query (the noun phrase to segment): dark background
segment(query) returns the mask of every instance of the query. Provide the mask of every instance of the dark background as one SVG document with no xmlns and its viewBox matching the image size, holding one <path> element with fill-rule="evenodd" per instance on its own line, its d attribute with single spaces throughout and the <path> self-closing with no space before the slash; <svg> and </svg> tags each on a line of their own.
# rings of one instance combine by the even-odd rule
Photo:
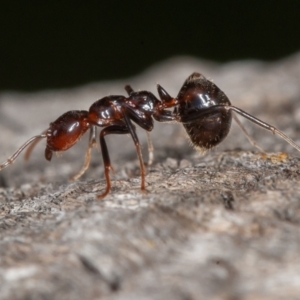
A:
<svg viewBox="0 0 300 300">
<path fill-rule="evenodd" d="M 0 90 L 24 90 L 29 91 L 50 88 L 68 87 L 98 80 L 120 78 L 134 75 L 155 63 L 175 55 L 189 55 L 222 62 L 237 59 L 252 59 L 275 60 L 294 53 L 300 49 L 300 1 L 164 1 L 127 1 L 16 1 L 2 2 L 0 12 L 1 66 Z"/>
</svg>

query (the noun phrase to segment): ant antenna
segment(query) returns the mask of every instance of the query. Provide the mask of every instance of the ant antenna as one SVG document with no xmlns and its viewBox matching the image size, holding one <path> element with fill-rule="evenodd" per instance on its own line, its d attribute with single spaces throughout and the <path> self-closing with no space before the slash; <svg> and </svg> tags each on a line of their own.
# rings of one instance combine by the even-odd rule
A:
<svg viewBox="0 0 300 300">
<path fill-rule="evenodd" d="M 1 170 L 5 168 L 14 162 L 21 152 L 29 145 L 33 143 L 33 146 L 28 148 L 30 149 L 29 150 L 33 148 L 33 147 L 40 139 L 45 138 L 48 136 L 44 133 L 40 134 L 42 135 L 38 135 L 31 138 L 25 143 L 10 157 L 3 163 L 0 166 L 0 170 Z M 31 151 L 29 151 L 29 153 L 30 154 Z M 28 158 L 29 156 L 28 154 Z"/>
<path fill-rule="evenodd" d="M 26 150 L 24 156 L 24 160 L 29 160 L 31 153 L 36 145 L 40 142 L 43 137 L 42 136 L 42 135 L 47 133 L 47 130 L 46 130 L 41 133 L 40 138 L 35 139 L 37 140 L 32 141 L 32 142 Z"/>
</svg>

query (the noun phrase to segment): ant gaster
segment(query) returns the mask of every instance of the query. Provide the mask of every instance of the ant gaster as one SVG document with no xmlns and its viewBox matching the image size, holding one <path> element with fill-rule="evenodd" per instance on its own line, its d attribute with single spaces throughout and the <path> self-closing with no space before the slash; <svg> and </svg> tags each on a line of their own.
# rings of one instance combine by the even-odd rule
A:
<svg viewBox="0 0 300 300">
<path fill-rule="evenodd" d="M 208 80 L 202 75 L 195 72 L 189 76 L 183 85 L 176 99 L 178 103 L 173 112 L 179 116 L 177 121 L 182 122 L 190 138 L 193 145 L 201 152 L 203 152 L 214 147 L 224 140 L 228 134 L 231 126 L 232 116 L 244 132 L 250 141 L 252 143 L 261 150 L 249 136 L 239 121 L 232 113 L 233 111 L 261 127 L 278 135 L 299 151 L 300 147 L 296 143 L 275 127 L 264 122 L 236 107 L 232 106 L 227 96 L 212 82 Z"/>
<path fill-rule="evenodd" d="M 232 105 L 226 95 L 213 83 L 198 73 L 193 73 L 184 83 L 176 98 L 172 98 L 161 86 L 157 85 L 160 101 L 151 93 L 146 91 L 134 92 L 130 85 L 124 86 L 129 96 L 107 96 L 95 102 L 88 111 L 68 111 L 51 124 L 49 128 L 40 135 L 34 136 L 23 145 L 8 159 L 0 167 L 0 171 L 12 163 L 26 147 L 28 147 L 24 157 L 28 159 L 31 152 L 37 142 L 43 138 L 47 139 L 45 158 L 50 161 L 54 152 L 65 151 L 74 145 L 86 131 L 90 130 L 89 146 L 86 152 L 84 166 L 72 179 L 78 179 L 89 166 L 91 149 L 96 143 L 96 127 L 104 127 L 101 131 L 99 137 L 104 165 L 104 172 L 106 180 L 106 188 L 104 192 L 96 197 L 100 198 L 104 197 L 109 193 L 111 186 L 109 173 L 112 166 L 104 136 L 111 134 L 130 134 L 134 142 L 140 163 L 141 183 L 141 189 L 145 190 L 145 169 L 139 141 L 132 121 L 150 133 L 153 128 L 153 117 L 156 121 L 163 122 L 174 121 L 181 122 L 185 128 L 194 146 L 203 152 L 216 146 L 228 135 L 233 117 L 253 144 L 253 142 L 239 121 L 231 112 L 235 112 L 261 127 L 278 135 L 299 151 L 300 147 L 292 140 L 279 130 Z M 174 108 L 172 113 L 168 108 Z"/>
</svg>

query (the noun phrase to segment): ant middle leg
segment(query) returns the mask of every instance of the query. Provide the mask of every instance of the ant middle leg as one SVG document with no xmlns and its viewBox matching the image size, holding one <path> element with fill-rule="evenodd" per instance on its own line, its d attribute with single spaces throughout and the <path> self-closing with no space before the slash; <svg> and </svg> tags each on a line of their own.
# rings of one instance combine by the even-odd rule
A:
<svg viewBox="0 0 300 300">
<path fill-rule="evenodd" d="M 153 124 L 152 118 L 150 118 L 138 119 L 134 112 L 131 110 L 127 108 L 123 108 L 123 115 L 124 121 L 131 135 L 135 145 L 136 149 L 136 150 L 140 164 L 141 184 L 141 190 L 145 190 L 145 168 L 144 161 L 142 155 L 141 146 L 137 135 L 135 130 L 135 126 L 132 124 L 131 119 L 132 119 L 140 126 L 145 130 L 149 132 L 150 131 L 152 130 Z"/>
<path fill-rule="evenodd" d="M 146 131 L 147 136 L 148 154 L 148 161 L 147 165 L 150 166 L 152 165 L 154 158 L 154 149 L 150 134 L 150 133 L 147 129 Z M 134 92 L 133 88 L 129 85 L 125 85 L 125 87 L 124 87 L 126 91 L 129 96 Z"/>
<path fill-rule="evenodd" d="M 147 166 L 151 166 L 153 162 L 154 156 L 154 149 L 152 141 L 150 134 L 150 132 L 148 131 L 146 131 L 147 137 L 148 153 L 148 161 Z"/>
<path fill-rule="evenodd" d="M 111 184 L 110 177 L 109 173 L 112 168 L 111 162 L 110 160 L 109 153 L 106 142 L 105 141 L 105 136 L 109 134 L 128 134 L 129 132 L 128 128 L 124 125 L 125 126 L 119 125 L 112 125 L 103 129 L 100 133 L 99 140 L 100 138 L 100 144 L 102 155 L 104 166 L 104 173 L 106 181 L 106 187 L 105 191 L 101 194 L 97 195 L 97 199 L 98 197 L 100 199 L 105 197 L 109 192 L 111 188 Z"/>
</svg>

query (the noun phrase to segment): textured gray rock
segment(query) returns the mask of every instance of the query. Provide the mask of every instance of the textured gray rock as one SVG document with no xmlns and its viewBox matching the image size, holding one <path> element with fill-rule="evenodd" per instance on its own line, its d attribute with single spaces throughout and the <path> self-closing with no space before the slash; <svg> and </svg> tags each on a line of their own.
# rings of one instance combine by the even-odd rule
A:
<svg viewBox="0 0 300 300">
<path fill-rule="evenodd" d="M 141 193 L 138 163 L 131 137 L 108 137 L 114 170 L 111 193 L 104 200 L 95 200 L 95 195 L 105 187 L 100 154 L 94 151 L 90 168 L 79 182 L 68 182 L 68 177 L 81 168 L 87 143 L 86 137 L 72 149 L 50 163 L 43 159 L 43 143 L 36 148 L 30 161 L 25 164 L 20 157 L 14 164 L 0 173 L 0 299 L 261 299 L 300 299 L 300 191 L 299 184 L 300 154 L 279 138 L 241 119 L 257 142 L 269 152 L 262 154 L 251 146 L 239 128 L 234 125 L 230 135 L 223 144 L 203 157 L 196 153 L 190 145 L 181 126 L 177 124 L 156 124 L 152 136 L 155 149 L 155 160 L 147 175 L 147 193 Z M 0 161 L 4 160 L 30 137 L 41 132 L 62 113 L 71 109 L 87 109 L 97 99 L 109 94 L 123 94 L 123 86 L 128 82 L 136 89 L 145 89 L 155 92 L 155 83 L 159 83 L 175 96 L 186 77 L 195 70 L 212 79 L 229 97 L 233 104 L 278 127 L 300 144 L 299 130 L 300 104 L 300 53 L 284 60 L 268 64 L 256 61 L 240 61 L 222 65 L 188 58 L 175 58 L 157 65 L 134 78 L 112 82 L 96 83 L 68 90 L 50 91 L 27 94 L 8 92 L 0 95 Z M 139 130 L 139 135 L 146 151 L 145 134 Z"/>
</svg>

